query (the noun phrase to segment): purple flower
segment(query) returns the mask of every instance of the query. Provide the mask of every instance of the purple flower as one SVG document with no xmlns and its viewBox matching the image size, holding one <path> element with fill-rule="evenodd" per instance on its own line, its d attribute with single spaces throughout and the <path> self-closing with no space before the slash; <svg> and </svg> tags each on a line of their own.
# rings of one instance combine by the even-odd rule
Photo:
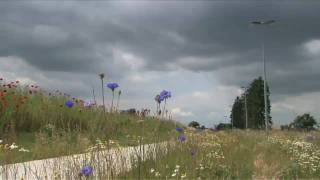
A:
<svg viewBox="0 0 320 180">
<path fill-rule="evenodd" d="M 165 97 L 164 96 L 160 96 L 159 100 L 160 102 L 164 101 Z"/>
<path fill-rule="evenodd" d="M 183 132 L 183 128 L 177 127 L 176 130 L 178 132 Z"/>
<path fill-rule="evenodd" d="M 169 91 L 163 90 L 160 94 L 160 101 L 162 101 L 171 97 L 171 92 Z"/>
<path fill-rule="evenodd" d="M 187 138 L 183 135 L 182 135 L 178 137 L 178 139 L 180 142 L 184 142 L 186 139 Z"/>
<path fill-rule="evenodd" d="M 81 175 L 88 176 L 92 174 L 93 172 L 93 167 L 91 166 L 84 166 L 81 170 Z"/>
<path fill-rule="evenodd" d="M 116 83 L 108 83 L 107 86 L 109 88 L 113 91 L 120 86 Z"/>
<path fill-rule="evenodd" d="M 74 104 L 73 101 L 69 100 L 65 102 L 65 105 L 70 108 L 73 107 Z"/>
</svg>

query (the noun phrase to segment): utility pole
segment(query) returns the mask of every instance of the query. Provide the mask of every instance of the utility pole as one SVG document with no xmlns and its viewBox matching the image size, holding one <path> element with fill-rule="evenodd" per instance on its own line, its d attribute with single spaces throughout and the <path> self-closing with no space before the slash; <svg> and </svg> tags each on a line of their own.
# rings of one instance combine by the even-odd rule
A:
<svg viewBox="0 0 320 180">
<path fill-rule="evenodd" d="M 266 132 L 268 129 L 268 117 L 269 119 L 267 104 L 267 87 L 266 72 L 266 66 L 265 57 L 264 42 L 262 44 L 262 48 L 263 64 L 263 75 L 264 79 L 263 77 L 264 81 L 264 101 L 265 117 L 265 122 Z"/>
<path fill-rule="evenodd" d="M 247 102 L 247 88 L 246 87 L 242 87 L 243 90 L 244 88 L 244 92 L 245 104 L 245 127 L 247 130 L 248 126 L 248 117 Z"/>
<path fill-rule="evenodd" d="M 92 85 L 92 91 L 94 103 L 96 106 L 96 101 L 94 88 Z"/>
<path fill-rule="evenodd" d="M 267 90 L 266 69 L 265 54 L 265 50 L 264 41 L 262 41 L 262 50 L 263 66 L 263 72 L 264 88 L 264 101 L 265 117 L 265 129 L 267 132 L 268 128 L 268 117 L 269 119 L 267 100 Z M 275 23 L 275 20 L 269 20 L 267 21 L 255 21 L 251 22 L 251 24 L 256 25 L 262 25 L 266 26 Z"/>
</svg>

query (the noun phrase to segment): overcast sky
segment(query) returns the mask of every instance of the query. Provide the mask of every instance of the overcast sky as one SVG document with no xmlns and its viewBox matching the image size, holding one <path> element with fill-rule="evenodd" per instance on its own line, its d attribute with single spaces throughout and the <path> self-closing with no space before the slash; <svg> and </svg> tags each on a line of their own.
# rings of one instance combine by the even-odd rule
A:
<svg viewBox="0 0 320 180">
<path fill-rule="evenodd" d="M 167 102 L 175 119 L 185 123 L 195 120 L 208 126 L 225 121 L 235 97 L 241 93 L 240 87 L 248 85 L 252 80 L 262 74 L 262 62 L 261 43 L 265 41 L 265 52 L 267 64 L 267 76 L 271 94 L 273 120 L 277 125 L 287 123 L 300 113 L 309 112 L 319 119 L 320 115 L 320 25 L 319 16 L 320 2 L 312 1 L 281 2 L 271 1 L 242 1 L 179 1 L 175 2 L 163 1 L 113 1 L 81 2 L 63 1 L 30 1 L 26 2 L 16 1 L 10 2 L 0 1 L 0 76 L 10 80 L 19 80 L 27 84 L 35 83 L 46 89 L 52 90 L 59 89 L 74 96 L 90 100 L 92 86 L 96 91 L 97 95 L 101 100 L 98 73 L 106 73 L 106 82 L 118 82 L 123 93 L 121 104 L 122 109 L 134 107 L 139 109 L 144 107 L 155 109 L 154 96 L 164 89 L 172 91 L 173 97 Z M 250 25 L 249 21 L 275 19 L 276 23 L 267 27 L 259 27 Z M 111 93 L 106 89 L 107 103 L 110 104 Z"/>
</svg>

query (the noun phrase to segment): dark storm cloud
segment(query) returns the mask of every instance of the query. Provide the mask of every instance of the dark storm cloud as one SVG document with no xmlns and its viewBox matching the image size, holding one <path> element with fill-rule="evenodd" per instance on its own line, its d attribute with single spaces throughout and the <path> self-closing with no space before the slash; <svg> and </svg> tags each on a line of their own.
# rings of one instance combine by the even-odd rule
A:
<svg viewBox="0 0 320 180">
<path fill-rule="evenodd" d="M 123 67 L 114 68 L 114 48 L 130 53 L 142 58 L 146 62 L 141 70 L 173 71 L 178 68 L 199 72 L 203 71 L 211 72 L 219 78 L 222 84 L 242 86 L 253 78 L 261 74 L 261 42 L 264 38 L 270 85 L 274 94 L 297 94 L 307 92 L 320 91 L 320 85 L 315 82 L 315 77 L 320 77 L 320 66 L 308 72 L 310 64 L 306 65 L 304 61 L 313 62 L 311 58 L 300 52 L 304 43 L 310 40 L 320 38 L 320 23 L 318 19 L 318 12 L 320 4 L 316 2 L 260 2 L 253 1 L 205 2 L 123 2 L 99 2 L 95 3 L 79 2 L 70 2 L 64 3 L 46 2 L 42 3 L 0 2 L 0 56 L 20 56 L 30 64 L 44 71 L 71 71 L 93 73 L 107 71 L 113 76 L 124 76 L 119 71 L 129 71 Z M 269 27 L 264 28 L 253 26 L 249 22 L 258 19 L 277 19 L 277 23 Z"/>
</svg>

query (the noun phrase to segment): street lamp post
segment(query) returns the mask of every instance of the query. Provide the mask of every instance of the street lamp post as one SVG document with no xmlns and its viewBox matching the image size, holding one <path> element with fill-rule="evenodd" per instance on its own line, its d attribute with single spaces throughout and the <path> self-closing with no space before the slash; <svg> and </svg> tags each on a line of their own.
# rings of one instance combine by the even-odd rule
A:
<svg viewBox="0 0 320 180">
<path fill-rule="evenodd" d="M 266 76 L 266 65 L 265 58 L 264 41 L 262 41 L 262 50 L 263 66 L 263 71 L 264 87 L 264 100 L 265 116 L 265 126 L 266 132 L 268 129 L 268 117 L 269 117 L 267 109 L 267 89 L 266 85 L 267 87 Z M 275 23 L 275 20 L 270 20 L 266 21 L 255 21 L 251 22 L 252 24 L 257 25 L 266 25 L 264 26 L 269 25 Z"/>
<path fill-rule="evenodd" d="M 248 118 L 247 103 L 247 91 L 246 93 L 247 89 L 246 87 L 242 87 L 242 89 L 244 89 L 245 104 L 245 121 L 246 119 L 245 123 L 245 127 L 247 130 L 248 126 Z"/>
</svg>

